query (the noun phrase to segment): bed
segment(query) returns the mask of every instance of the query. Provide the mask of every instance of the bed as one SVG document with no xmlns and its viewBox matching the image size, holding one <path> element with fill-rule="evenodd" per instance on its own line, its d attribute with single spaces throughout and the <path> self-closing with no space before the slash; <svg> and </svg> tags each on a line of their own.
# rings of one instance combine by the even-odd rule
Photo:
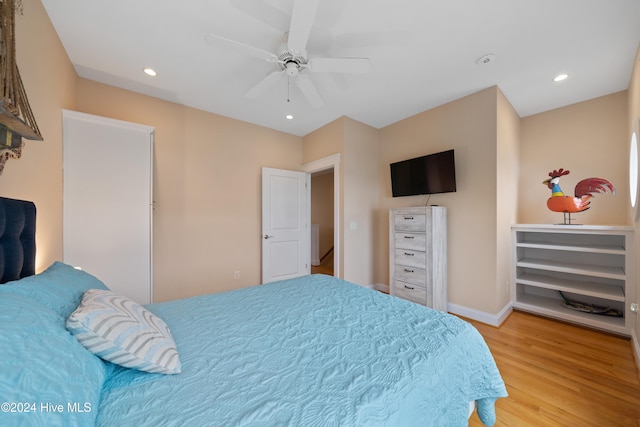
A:
<svg viewBox="0 0 640 427">
<path fill-rule="evenodd" d="M 473 326 L 455 317 L 326 275 L 314 275 L 237 290 L 141 306 L 111 292 L 97 277 L 57 261 L 44 271 L 34 275 L 35 206 L 30 202 L 0 198 L 0 276 L 5 283 L 0 288 L 0 425 L 94 426 L 467 426 L 471 404 L 487 427 L 495 423 L 495 400 L 508 394 L 488 347 Z M 132 314 L 124 327 L 110 322 L 109 334 L 119 329 L 117 340 L 100 331 L 95 322 L 105 324 L 111 304 Z M 131 342 L 148 334 L 160 336 L 143 356 L 132 357 Z M 116 342 L 125 334 L 129 344 Z"/>
</svg>

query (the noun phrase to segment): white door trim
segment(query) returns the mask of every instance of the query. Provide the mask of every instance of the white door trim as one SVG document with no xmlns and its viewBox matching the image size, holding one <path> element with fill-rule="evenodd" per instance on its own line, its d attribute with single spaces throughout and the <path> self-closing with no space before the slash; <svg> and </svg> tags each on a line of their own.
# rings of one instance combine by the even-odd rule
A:
<svg viewBox="0 0 640 427">
<path fill-rule="evenodd" d="M 334 184 L 334 276 L 342 278 L 341 265 L 341 218 L 340 214 L 341 210 L 340 201 L 341 200 L 340 169 L 341 154 L 337 153 L 302 165 L 302 171 L 310 173 L 318 172 L 333 168 Z"/>
<path fill-rule="evenodd" d="M 62 109 L 63 151 L 63 234 L 62 238 L 63 262 L 82 268 L 95 275 L 113 290 L 143 304 L 153 303 L 153 161 L 154 127 Z"/>
</svg>

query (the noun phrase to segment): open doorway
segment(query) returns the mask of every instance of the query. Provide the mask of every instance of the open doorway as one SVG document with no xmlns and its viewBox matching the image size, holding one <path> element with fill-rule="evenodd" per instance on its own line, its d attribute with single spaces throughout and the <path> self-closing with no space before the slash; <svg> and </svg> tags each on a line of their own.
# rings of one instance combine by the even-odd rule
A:
<svg viewBox="0 0 640 427">
<path fill-rule="evenodd" d="M 315 172 L 311 174 L 311 222 L 312 226 L 311 233 L 311 274 L 321 274 L 334 275 L 334 203 L 334 170 L 331 168 Z"/>
<path fill-rule="evenodd" d="M 341 227 L 340 210 L 340 163 L 341 155 L 338 153 L 303 165 L 303 170 L 311 175 L 311 187 L 312 193 L 314 186 L 313 178 L 314 174 L 317 178 L 328 180 L 331 179 L 333 187 L 332 195 L 333 201 L 331 210 L 333 215 L 332 227 L 333 229 L 333 238 L 329 237 L 323 243 L 322 247 L 327 249 L 322 253 L 318 243 L 317 261 L 324 257 L 324 262 L 331 265 L 332 269 L 331 274 L 336 277 L 342 277 L 341 264 L 341 242 L 340 233 Z M 326 212 L 326 206 L 314 206 L 314 204 L 322 203 L 327 204 L 327 202 L 315 201 L 311 195 L 311 211 L 316 210 Z M 311 253 L 312 267 L 314 263 L 313 247 Z M 320 229 L 318 226 L 318 237 L 320 234 Z M 323 219 L 323 222 L 328 223 L 327 219 Z M 332 248 L 331 252 L 327 248 Z M 314 224 L 312 216 L 311 221 Z M 312 233 L 314 228 L 312 224 Z"/>
</svg>

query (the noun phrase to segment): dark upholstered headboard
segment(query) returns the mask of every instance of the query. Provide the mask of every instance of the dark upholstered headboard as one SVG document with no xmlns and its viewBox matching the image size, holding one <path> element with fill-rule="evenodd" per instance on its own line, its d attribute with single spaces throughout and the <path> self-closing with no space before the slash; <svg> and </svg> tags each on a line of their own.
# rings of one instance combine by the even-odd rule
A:
<svg viewBox="0 0 640 427">
<path fill-rule="evenodd" d="M 35 242 L 36 208 L 33 202 L 0 197 L 0 283 L 18 279 L 35 274 L 35 257 L 36 247 Z"/>
</svg>

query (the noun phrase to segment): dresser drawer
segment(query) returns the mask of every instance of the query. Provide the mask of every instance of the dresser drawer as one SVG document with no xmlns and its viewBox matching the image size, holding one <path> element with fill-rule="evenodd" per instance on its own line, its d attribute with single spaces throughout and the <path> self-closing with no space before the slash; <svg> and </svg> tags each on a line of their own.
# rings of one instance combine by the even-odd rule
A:
<svg viewBox="0 0 640 427">
<path fill-rule="evenodd" d="M 395 286 L 395 296 L 414 302 L 419 304 L 426 305 L 427 301 L 427 297 L 425 288 L 423 287 L 408 283 L 404 283 L 400 281 L 396 281 Z"/>
<path fill-rule="evenodd" d="M 398 232 L 394 234 L 395 243 L 395 247 L 398 248 L 415 250 L 424 251 L 426 250 L 426 235 L 422 234 L 406 233 Z"/>
<path fill-rule="evenodd" d="M 408 249 L 395 249 L 395 263 L 407 266 L 426 268 L 426 253 L 423 251 L 416 251 Z"/>
<path fill-rule="evenodd" d="M 424 286 L 426 279 L 426 270 L 423 268 L 418 268 L 410 266 L 401 265 L 395 264 L 395 279 L 420 286 Z"/>
<path fill-rule="evenodd" d="M 426 231 L 426 214 L 394 214 L 394 224 L 395 230 L 400 231 Z"/>
</svg>

